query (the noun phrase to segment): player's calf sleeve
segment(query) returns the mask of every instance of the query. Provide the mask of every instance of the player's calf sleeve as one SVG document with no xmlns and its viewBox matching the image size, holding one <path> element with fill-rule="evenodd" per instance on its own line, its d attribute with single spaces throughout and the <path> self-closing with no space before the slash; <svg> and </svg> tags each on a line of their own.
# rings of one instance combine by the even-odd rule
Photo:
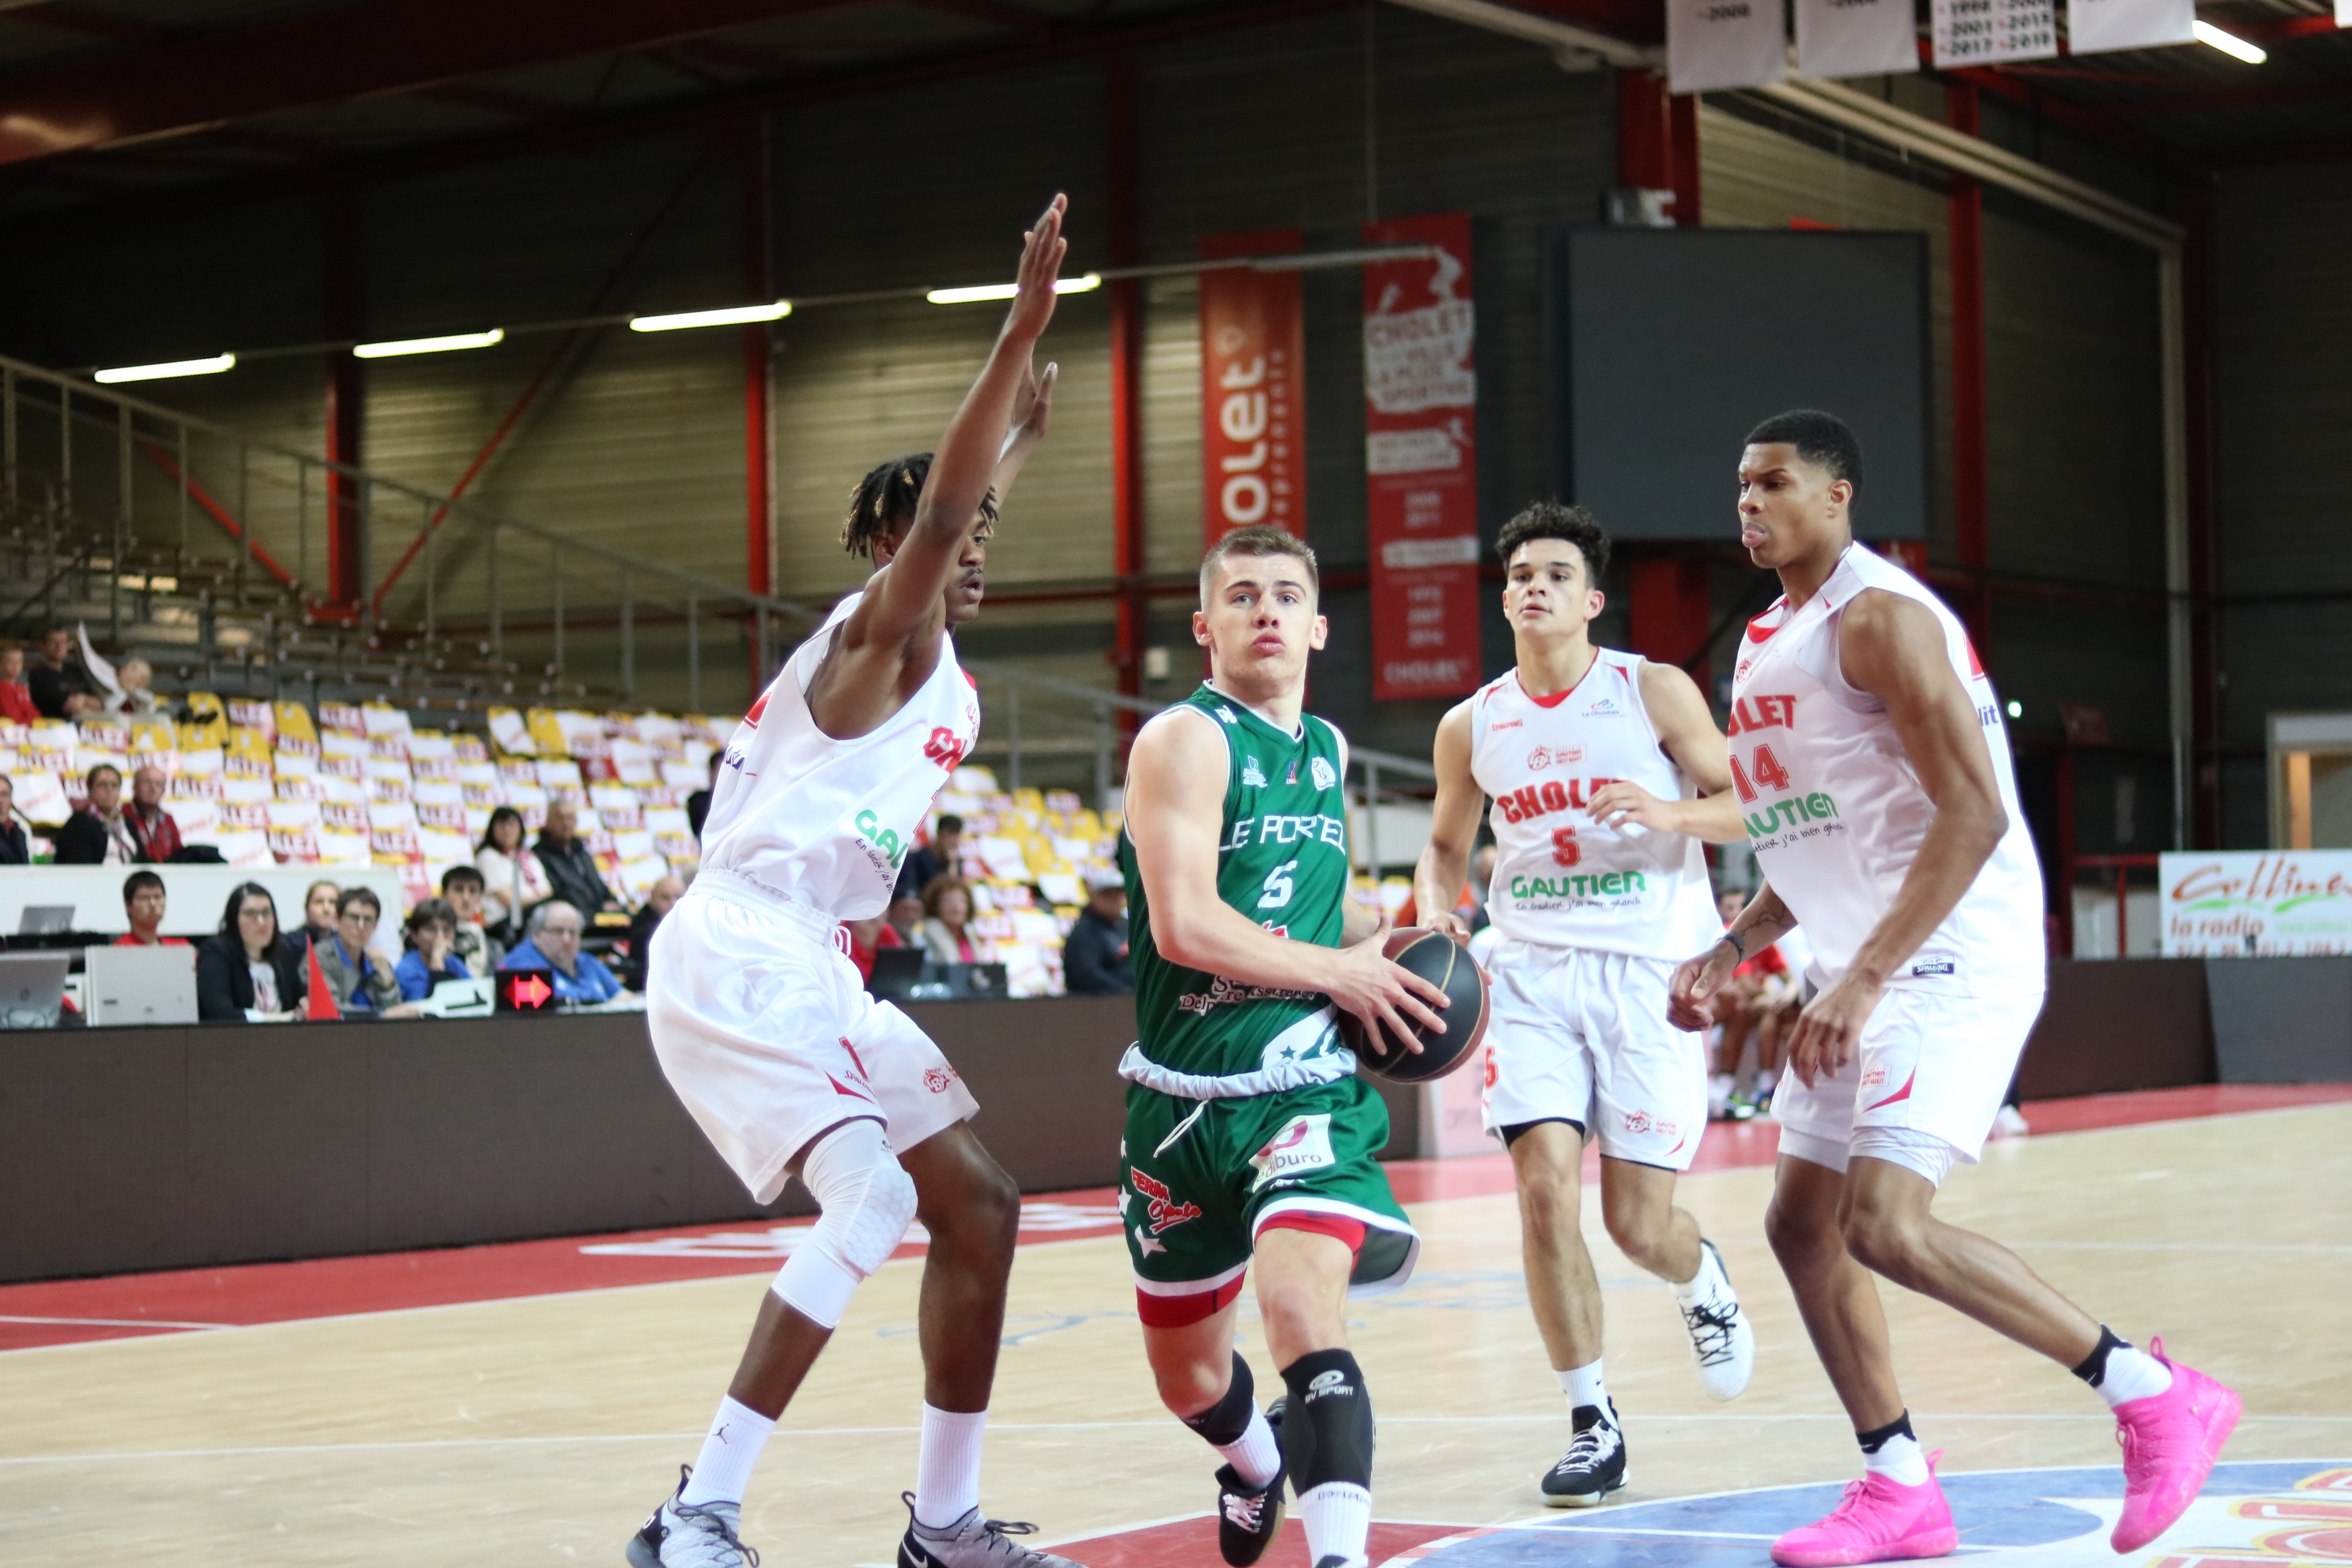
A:
<svg viewBox="0 0 2352 1568">
<path fill-rule="evenodd" d="M 1334 1481 L 1369 1489 L 1374 1447 L 1374 1418 L 1357 1360 L 1344 1348 L 1308 1352 L 1282 1371 L 1289 1396 L 1281 1429 L 1281 1445 L 1293 1488 L 1301 1497 L 1317 1486 Z"/>
<path fill-rule="evenodd" d="M 1261 1488 L 1283 1473 L 1283 1458 L 1275 1433 L 1255 1403 L 1253 1375 L 1246 1363 L 1237 1352 L 1232 1356 L 1232 1373 L 1227 1392 L 1215 1405 L 1181 1420 L 1212 1445 L 1249 1485 Z"/>
<path fill-rule="evenodd" d="M 1335 1557 L 1347 1568 L 1364 1568 L 1371 1510 L 1370 1482 L 1374 1440 L 1373 1416 L 1359 1368 L 1350 1352 L 1339 1349 L 1309 1352 L 1283 1371 L 1289 1395 L 1280 1436 L 1286 1466 L 1297 1500 L 1297 1513 L 1307 1534 L 1309 1560 L 1319 1563 Z"/>
<path fill-rule="evenodd" d="M 820 1205 L 820 1220 L 793 1252 L 770 1288 L 785 1304 L 824 1329 L 835 1327 L 857 1285 L 891 1256 L 916 1214 L 915 1185 L 896 1159 L 880 1123 L 861 1119 L 845 1124 L 822 1139 L 803 1158 L 801 1177 Z"/>
</svg>

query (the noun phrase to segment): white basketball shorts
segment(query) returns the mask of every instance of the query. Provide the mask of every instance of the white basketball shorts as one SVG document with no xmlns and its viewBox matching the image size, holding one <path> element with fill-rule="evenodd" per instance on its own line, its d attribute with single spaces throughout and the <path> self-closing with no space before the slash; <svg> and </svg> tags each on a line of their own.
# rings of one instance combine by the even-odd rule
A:
<svg viewBox="0 0 2352 1568">
<path fill-rule="evenodd" d="M 895 1005 L 871 998 L 836 936 L 841 927 L 827 914 L 774 895 L 736 875 L 705 870 L 656 928 L 649 956 L 646 1013 L 654 1048 L 666 1078 L 712 1143 L 761 1205 L 774 1200 L 785 1183 L 788 1163 L 821 1132 L 845 1120 L 866 1117 L 884 1121 L 891 1146 L 901 1152 L 976 1113 L 976 1102 L 932 1040 Z"/>
<path fill-rule="evenodd" d="M 1667 986 L 1676 963 L 1632 955 L 1506 941 L 1496 944 L 1487 963 L 1491 986 L 1483 1121 L 1487 1131 L 1545 1120 L 1574 1121 L 1611 1157 L 1677 1171 L 1689 1168 L 1707 1121 L 1707 1081 L 1703 1037 L 1674 1028 L 1666 1020 Z"/>
<path fill-rule="evenodd" d="M 1921 1137 L 1939 1141 L 1958 1162 L 1977 1163 L 2044 999 L 2042 990 L 1982 996 L 1895 988 L 1887 993 L 1871 1016 L 1853 1060 L 1835 1074 L 1821 1074 L 1811 1088 L 1785 1070 L 1775 1095 L 1771 1112 L 1780 1125 L 1780 1152 L 1843 1172 L 1855 1152 L 1894 1160 L 1938 1183 L 1952 1161 L 1920 1157 L 1916 1146 Z"/>
</svg>

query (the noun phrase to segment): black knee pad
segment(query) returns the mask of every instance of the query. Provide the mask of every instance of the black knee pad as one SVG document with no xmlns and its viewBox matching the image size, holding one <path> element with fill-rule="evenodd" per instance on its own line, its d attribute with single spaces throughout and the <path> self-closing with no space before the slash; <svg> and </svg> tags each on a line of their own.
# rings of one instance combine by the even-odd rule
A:
<svg viewBox="0 0 2352 1568">
<path fill-rule="evenodd" d="M 1246 1363 L 1237 1352 L 1234 1353 L 1231 1381 L 1226 1394 L 1215 1405 L 1181 1420 L 1212 1445 L 1220 1447 L 1237 1442 L 1246 1433 L 1255 1412 L 1254 1379 Z"/>
<path fill-rule="evenodd" d="M 1309 1352 L 1282 1371 L 1288 1395 L 1280 1434 L 1286 1467 L 1295 1491 L 1302 1495 L 1315 1487 L 1333 1480 L 1370 1488 L 1375 1434 L 1373 1413 L 1358 1363 L 1349 1350 L 1336 1349 Z"/>
</svg>

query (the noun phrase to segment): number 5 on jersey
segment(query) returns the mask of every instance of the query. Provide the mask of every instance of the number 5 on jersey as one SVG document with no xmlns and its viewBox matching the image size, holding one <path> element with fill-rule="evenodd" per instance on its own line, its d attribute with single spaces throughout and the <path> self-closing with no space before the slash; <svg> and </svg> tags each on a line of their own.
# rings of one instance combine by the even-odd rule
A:
<svg viewBox="0 0 2352 1568">
<path fill-rule="evenodd" d="M 1256 908 L 1263 910 L 1282 908 L 1289 902 L 1294 893 L 1293 873 L 1298 866 L 1298 859 L 1293 858 L 1275 867 L 1265 879 Z"/>
</svg>

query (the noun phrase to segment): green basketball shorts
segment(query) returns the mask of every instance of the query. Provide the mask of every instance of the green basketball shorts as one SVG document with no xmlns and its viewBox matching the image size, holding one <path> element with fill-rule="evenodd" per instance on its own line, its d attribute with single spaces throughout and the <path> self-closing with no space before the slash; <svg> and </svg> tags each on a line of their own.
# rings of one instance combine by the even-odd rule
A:
<svg viewBox="0 0 2352 1568">
<path fill-rule="evenodd" d="M 1395 1289 L 1410 1278 L 1421 1244 L 1374 1157 L 1389 1138 L 1387 1110 L 1369 1083 L 1353 1076 L 1330 1083 L 1261 1096 L 1194 1101 L 1135 1085 L 1129 1089 L 1122 1152 L 1119 1202 L 1138 1290 L 1139 1314 L 1148 1327 L 1181 1327 L 1205 1320 L 1238 1298 L 1258 1234 L 1271 1226 L 1305 1229 L 1338 1237 L 1357 1249 L 1351 1294 Z"/>
</svg>

